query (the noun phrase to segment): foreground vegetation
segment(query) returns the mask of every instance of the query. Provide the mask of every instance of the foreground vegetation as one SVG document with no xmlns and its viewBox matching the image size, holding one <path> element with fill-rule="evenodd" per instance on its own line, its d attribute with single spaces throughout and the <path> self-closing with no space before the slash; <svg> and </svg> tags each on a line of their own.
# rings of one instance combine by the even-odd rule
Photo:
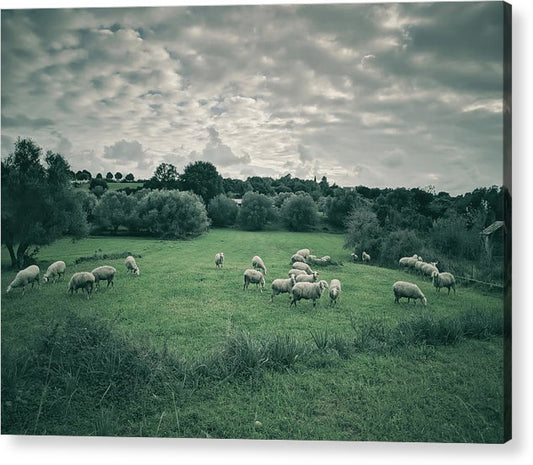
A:
<svg viewBox="0 0 533 465">
<path fill-rule="evenodd" d="M 67 275 L 106 263 L 119 269 L 114 289 L 100 290 L 88 300 L 80 294 L 67 296 L 66 281 L 21 293 L 2 294 L 2 433 L 7 434 L 49 434 L 248 438 L 477 442 L 502 442 L 503 436 L 502 295 L 482 288 L 458 287 L 457 296 L 434 292 L 430 283 L 401 271 L 349 263 L 341 235 L 275 232 L 268 233 L 216 230 L 190 241 L 165 241 L 137 238 L 88 238 L 74 243 L 64 239 L 40 250 L 41 270 L 57 258 L 67 261 Z M 287 295 L 279 295 L 270 304 L 268 291 L 242 290 L 242 273 L 255 253 L 261 253 L 268 267 L 267 283 L 286 274 L 289 256 L 304 245 L 320 255 L 329 254 L 338 265 L 320 269 L 323 279 L 339 278 L 344 284 L 339 304 L 331 308 L 325 295 L 314 310 L 308 301 L 289 310 Z M 416 281 L 428 298 L 428 307 L 393 303 L 392 284 L 397 278 Z M 139 278 L 126 274 L 122 258 L 127 252 L 135 255 L 141 270 Z M 3 253 L 2 290 L 14 276 Z M 222 250 L 227 258 L 223 269 L 215 269 L 213 257 Z"/>
</svg>

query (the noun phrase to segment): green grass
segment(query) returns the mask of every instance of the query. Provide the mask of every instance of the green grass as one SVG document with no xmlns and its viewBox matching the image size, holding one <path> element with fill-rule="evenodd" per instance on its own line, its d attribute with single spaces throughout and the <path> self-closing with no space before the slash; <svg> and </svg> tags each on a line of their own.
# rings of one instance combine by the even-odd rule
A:
<svg viewBox="0 0 533 465">
<path fill-rule="evenodd" d="M 503 441 L 503 382 L 502 297 L 497 293 L 459 286 L 456 294 L 436 293 L 429 282 L 402 271 L 349 263 L 349 253 L 342 249 L 343 236 L 323 233 L 252 232 L 214 230 L 190 242 L 118 237 L 93 237 L 76 242 L 62 240 L 41 249 L 38 262 L 43 272 L 50 262 L 61 259 L 68 263 L 65 281 L 28 290 L 22 298 L 19 289 L 6 296 L 5 289 L 15 274 L 7 268 L 8 257 L 2 252 L 2 433 L 247 438 L 481 442 Z M 314 310 L 307 300 L 290 309 L 287 293 L 276 296 L 270 304 L 270 281 L 287 273 L 291 254 L 305 246 L 318 255 L 330 255 L 339 265 L 319 269 L 321 279 L 340 278 L 343 288 L 337 306 L 331 307 L 325 294 Z M 104 263 L 119 269 L 114 288 L 97 292 L 88 300 L 80 294 L 69 296 L 66 290 L 69 277 L 76 271 L 89 271 Z M 416 281 L 428 298 L 428 306 L 395 304 L 391 284 L 399 279 Z M 256 253 L 262 256 L 268 268 L 267 285 L 263 294 L 253 286 L 243 292 L 242 274 Z M 126 273 L 122 258 L 75 260 L 96 255 L 115 256 L 127 252 L 136 255 L 141 272 L 139 278 Z M 215 269 L 214 254 L 222 250 L 226 257 L 224 269 Z"/>
</svg>

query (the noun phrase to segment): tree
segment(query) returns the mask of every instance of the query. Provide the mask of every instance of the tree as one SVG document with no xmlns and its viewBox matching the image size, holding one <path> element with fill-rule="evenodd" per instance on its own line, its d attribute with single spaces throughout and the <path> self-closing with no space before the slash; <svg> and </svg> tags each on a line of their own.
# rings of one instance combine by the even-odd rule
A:
<svg viewBox="0 0 533 465">
<path fill-rule="evenodd" d="M 108 185 L 106 181 L 104 179 L 96 177 L 90 181 L 89 188 L 90 191 L 98 197 L 99 197 L 108 189 Z"/>
<path fill-rule="evenodd" d="M 268 222 L 273 216 L 273 209 L 271 199 L 265 195 L 254 192 L 249 192 L 244 195 L 240 209 L 238 219 L 239 224 L 243 229 L 252 230 L 262 230 Z"/>
<path fill-rule="evenodd" d="M 176 189 L 177 187 L 178 173 L 176 168 L 173 164 L 162 163 L 158 165 L 151 179 L 144 183 L 144 187 L 152 189 Z"/>
<path fill-rule="evenodd" d="M 179 186 L 180 190 L 191 191 L 200 196 L 206 205 L 210 202 L 209 201 L 217 195 L 223 192 L 223 183 L 222 178 L 213 164 L 209 162 L 197 161 L 186 166 L 183 173 L 179 177 Z"/>
<path fill-rule="evenodd" d="M 97 173 L 96 178 L 97 179 L 102 179 L 103 177 L 101 173 Z"/>
<path fill-rule="evenodd" d="M 125 177 L 125 180 L 129 182 L 135 181 L 134 180 L 134 175 L 132 173 L 128 173 Z"/>
<path fill-rule="evenodd" d="M 22 268 L 28 263 L 28 250 L 32 246 L 49 244 L 58 238 L 68 234 L 79 238 L 88 233 L 87 219 L 78 196 L 76 196 L 70 182 L 70 166 L 60 154 L 47 152 L 44 167 L 40 160 L 42 150 L 30 139 L 19 139 L 15 143 L 14 150 L 1 164 L 2 241 L 9 252 L 12 266 Z"/>
<path fill-rule="evenodd" d="M 235 223 L 238 213 L 239 206 L 231 199 L 222 194 L 216 196 L 209 202 L 207 212 L 214 226 L 225 227 L 233 225 Z"/>
<path fill-rule="evenodd" d="M 121 180 L 123 176 L 121 172 L 116 172 L 115 174 L 115 178 L 118 182 L 119 181 Z"/>
<path fill-rule="evenodd" d="M 111 230 L 112 234 L 117 234 L 119 227 L 124 226 L 128 227 L 135 204 L 134 199 L 123 192 L 111 191 L 101 196 L 101 197 L 93 211 L 94 223 L 102 228 Z"/>
<path fill-rule="evenodd" d="M 137 219 L 137 230 L 145 231 L 158 237 L 167 238 L 188 238 L 198 236 L 209 229 L 209 221 L 205 207 L 200 197 L 190 192 L 169 191 L 165 190 L 160 191 L 156 190 L 142 195 L 135 209 L 135 215 Z"/>
<path fill-rule="evenodd" d="M 106 175 L 106 180 L 108 181 L 112 181 L 114 177 L 112 173 L 110 172 L 109 171 Z"/>
<path fill-rule="evenodd" d="M 375 257 L 379 256 L 380 250 L 381 239 L 383 232 L 376 215 L 369 207 L 361 207 L 359 208 L 354 208 L 349 215 L 346 224 L 346 234 L 344 247 L 352 250 L 365 251 Z"/>
<path fill-rule="evenodd" d="M 75 177 L 76 180 L 88 180 L 92 179 L 92 176 L 90 172 L 84 169 L 84 170 L 76 172 Z"/>
<path fill-rule="evenodd" d="M 312 229 L 318 222 L 318 214 L 317 207 L 311 196 L 306 193 L 296 195 L 295 193 L 286 199 L 281 208 L 280 216 L 283 223 L 288 230 L 295 231 L 304 231 Z"/>
</svg>

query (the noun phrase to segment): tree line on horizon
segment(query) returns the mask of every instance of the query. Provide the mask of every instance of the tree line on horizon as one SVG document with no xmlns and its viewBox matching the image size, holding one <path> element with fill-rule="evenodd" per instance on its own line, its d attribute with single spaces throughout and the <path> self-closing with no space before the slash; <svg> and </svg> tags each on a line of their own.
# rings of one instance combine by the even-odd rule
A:
<svg viewBox="0 0 533 465">
<path fill-rule="evenodd" d="M 33 260 L 38 251 L 38 246 L 48 244 L 65 235 L 80 238 L 90 234 L 138 234 L 164 238 L 190 238 L 203 233 L 211 227 L 229 227 L 246 230 L 281 229 L 292 231 L 331 231 L 345 233 L 345 248 L 361 253 L 363 249 L 372 255 L 377 264 L 392 265 L 401 256 L 415 253 L 450 262 L 481 262 L 483 258 L 479 232 L 496 220 L 503 220 L 505 188 L 496 186 L 482 187 L 461 195 L 453 196 L 445 192 L 436 193 L 434 188 L 376 188 L 364 186 L 342 187 L 329 183 L 325 175 L 319 180 L 304 180 L 288 175 L 277 178 L 253 176 L 243 180 L 222 177 L 212 163 L 204 161 L 189 163 L 180 174 L 172 164 L 161 163 L 150 178 L 140 186 L 108 191 L 105 180 L 122 180 L 121 172 L 94 177 L 87 171 L 85 175 L 90 184 L 90 190 L 76 188 L 78 178 L 62 155 L 48 151 L 43 158 L 43 151 L 32 140 L 18 138 L 12 153 L 2 163 L 2 241 L 10 255 L 12 267 L 20 268 Z M 130 172 L 125 178 L 132 182 L 134 178 Z M 238 205 L 235 199 L 243 199 Z"/>
</svg>

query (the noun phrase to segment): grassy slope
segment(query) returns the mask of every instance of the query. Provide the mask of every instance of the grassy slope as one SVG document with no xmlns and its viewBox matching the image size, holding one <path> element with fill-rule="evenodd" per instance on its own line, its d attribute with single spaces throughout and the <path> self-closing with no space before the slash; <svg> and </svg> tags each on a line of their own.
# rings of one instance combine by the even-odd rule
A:
<svg viewBox="0 0 533 465">
<path fill-rule="evenodd" d="M 349 337 L 353 334 L 352 322 L 357 325 L 371 319 L 379 319 L 389 324 L 397 323 L 424 311 L 443 316 L 459 314 L 472 308 L 493 312 L 501 311 L 502 303 L 500 296 L 460 287 L 456 295 L 436 294 L 429 283 L 404 272 L 350 263 L 340 235 L 275 232 L 259 233 L 213 229 L 209 234 L 192 241 L 164 241 L 130 238 L 91 238 L 74 243 L 63 240 L 41 250 L 42 270 L 55 259 L 67 261 L 67 279 L 75 271 L 89 270 L 105 262 L 119 269 L 115 289 L 98 293 L 89 300 L 80 295 L 67 296 L 65 282 L 28 291 L 24 299 L 16 292 L 7 296 L 2 293 L 2 349 L 11 351 L 31 344 L 37 331 L 63 321 L 67 314 L 96 317 L 100 320 L 112 322 L 116 331 L 142 344 L 168 348 L 171 353 L 192 359 L 221 345 L 229 334 L 245 330 L 257 338 L 289 334 L 308 344 L 313 331 Z M 263 382 L 254 381 L 221 383 L 190 393 L 169 388 L 144 402 L 140 412 L 107 410 L 114 434 L 312 439 L 456 441 L 501 442 L 502 357 L 500 337 L 486 341 L 467 341 L 453 347 L 437 348 L 411 348 L 398 355 L 362 354 L 347 360 L 336 357 L 318 359 L 316 368 L 307 366 L 284 374 L 268 372 Z M 315 310 L 306 300 L 289 310 L 287 295 L 277 296 L 272 304 L 269 300 L 271 278 L 286 276 L 290 254 L 304 246 L 320 256 L 326 254 L 345 265 L 320 269 L 321 277 L 328 281 L 336 277 L 344 283 L 341 300 L 335 308 L 328 307 L 325 295 Z M 429 302 L 427 311 L 419 305 L 394 305 L 391 285 L 399 278 L 419 283 Z M 262 256 L 268 268 L 267 288 L 263 294 L 251 286 L 245 293 L 242 289 L 242 273 L 256 253 Z M 122 260 L 100 260 L 74 265 L 76 257 L 92 255 L 97 248 L 106 253 L 130 252 L 139 256 L 140 277 L 127 275 Z M 214 268 L 214 253 L 223 251 L 227 259 L 223 270 Z M 81 434 L 92 434 L 95 422 L 78 420 Z M 50 426 L 58 434 L 68 434 L 71 424 Z M 2 272 L 2 289 L 6 288 L 15 273 Z M 261 421 L 262 426 L 253 426 L 256 419 Z"/>
</svg>

